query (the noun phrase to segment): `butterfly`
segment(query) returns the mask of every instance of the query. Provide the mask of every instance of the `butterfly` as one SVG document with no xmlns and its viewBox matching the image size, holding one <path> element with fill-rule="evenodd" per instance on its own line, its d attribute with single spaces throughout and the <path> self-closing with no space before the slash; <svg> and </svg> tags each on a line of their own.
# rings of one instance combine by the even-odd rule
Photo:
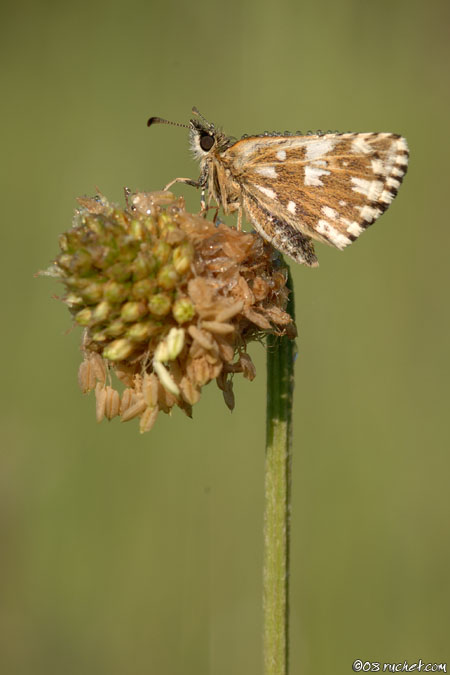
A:
<svg viewBox="0 0 450 675">
<path fill-rule="evenodd" d="M 151 117 L 146 124 L 164 123 L 189 128 L 191 150 L 200 163 L 201 171 L 198 181 L 187 178 L 176 178 L 167 185 L 166 190 L 179 181 L 202 189 L 202 206 L 206 210 L 205 193 L 222 208 L 226 215 L 238 211 L 238 228 L 241 228 L 243 212 L 261 236 L 279 250 L 298 262 L 310 266 L 318 266 L 313 241 L 325 243 L 342 250 L 351 243 L 386 210 L 396 195 L 407 170 L 409 153 L 406 139 L 394 133 L 357 133 L 319 132 L 306 134 L 285 132 L 243 136 L 240 140 L 227 136 L 193 108 L 194 117 L 188 125 L 173 123 L 158 117 Z"/>
</svg>

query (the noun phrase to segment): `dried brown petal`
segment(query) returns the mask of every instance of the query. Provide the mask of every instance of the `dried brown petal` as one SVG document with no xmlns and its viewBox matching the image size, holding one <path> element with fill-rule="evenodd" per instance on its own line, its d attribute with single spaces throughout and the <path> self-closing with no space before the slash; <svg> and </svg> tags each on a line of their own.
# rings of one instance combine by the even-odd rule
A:
<svg viewBox="0 0 450 675">
<path fill-rule="evenodd" d="M 140 420 L 140 432 L 143 433 L 150 431 L 154 425 L 156 421 L 159 412 L 159 408 L 156 406 L 152 407 L 147 407 L 142 414 Z"/>
<path fill-rule="evenodd" d="M 249 307 L 255 303 L 255 297 L 248 284 L 244 277 L 240 276 L 236 286 L 232 289 L 232 293 L 235 299 L 243 300 L 244 307 Z"/>
<path fill-rule="evenodd" d="M 260 301 L 266 298 L 269 292 L 269 284 L 264 280 L 260 277 L 258 277 L 253 281 L 252 290 L 256 301 Z"/>
<path fill-rule="evenodd" d="M 204 357 L 200 357 L 192 360 L 188 360 L 187 369 L 187 374 L 189 378 L 195 386 L 201 387 L 205 385 L 210 379 L 210 366 Z"/>
<path fill-rule="evenodd" d="M 161 411 L 167 414 L 170 412 L 172 407 L 177 403 L 177 399 L 164 387 L 160 381 L 158 381 L 158 405 Z"/>
<path fill-rule="evenodd" d="M 265 315 L 272 321 L 277 324 L 285 326 L 292 322 L 291 316 L 286 312 L 275 306 L 271 306 L 273 307 L 265 308 L 264 311 Z"/>
<path fill-rule="evenodd" d="M 217 336 L 216 341 L 219 349 L 219 353 L 222 359 L 227 363 L 231 362 L 234 357 L 235 349 L 234 345 L 230 343 L 227 339 Z"/>
<path fill-rule="evenodd" d="M 197 278 L 191 279 L 188 284 L 188 293 L 197 310 L 207 306 L 211 306 L 214 301 L 214 290 L 207 280 L 198 276 Z"/>
<path fill-rule="evenodd" d="M 84 394 L 90 391 L 95 387 L 97 380 L 96 375 L 92 366 L 92 362 L 89 358 L 85 358 L 85 360 L 80 364 L 78 372 L 78 382 L 81 389 Z"/>
<path fill-rule="evenodd" d="M 96 406 L 96 416 L 97 422 L 101 422 L 105 415 L 106 399 L 107 395 L 105 387 L 98 382 L 95 388 Z"/>
<path fill-rule="evenodd" d="M 229 323 L 225 323 L 217 321 L 202 321 L 202 327 L 212 333 L 216 333 L 220 335 L 224 335 L 228 334 L 233 333 L 235 329 L 233 325 Z"/>
<path fill-rule="evenodd" d="M 240 354 L 239 362 L 242 368 L 243 376 L 247 379 L 251 381 L 255 378 L 256 374 L 256 369 L 249 354 L 244 352 Z"/>
<path fill-rule="evenodd" d="M 214 345 L 214 340 L 211 335 L 211 334 L 205 331 L 200 329 L 193 325 L 188 328 L 188 331 L 191 336 L 203 349 L 208 350 L 213 349 Z"/>
<path fill-rule="evenodd" d="M 235 406 L 235 398 L 233 390 L 233 384 L 231 380 L 227 380 L 223 392 L 223 397 L 226 404 L 228 408 L 232 411 Z"/>
<path fill-rule="evenodd" d="M 245 317 L 259 328 L 263 330 L 270 330 L 271 326 L 270 322 L 263 316 L 250 308 L 247 308 L 242 311 Z"/>
<path fill-rule="evenodd" d="M 105 361 L 98 353 L 92 352 L 90 358 L 95 375 L 98 381 L 104 384 L 106 383 L 107 369 Z"/>
<path fill-rule="evenodd" d="M 147 405 L 142 395 L 141 395 L 136 398 L 134 403 L 122 413 L 121 417 L 121 421 L 124 422 L 131 420 L 138 416 L 146 409 Z"/>
<path fill-rule="evenodd" d="M 209 381 L 218 377 L 221 372 L 223 367 L 223 363 L 221 361 L 218 361 L 214 364 L 209 364 L 210 368 L 209 369 Z"/>
<path fill-rule="evenodd" d="M 124 384 L 129 387 L 133 386 L 134 378 L 134 369 L 130 366 L 125 365 L 127 364 L 120 364 L 120 367 L 116 366 L 114 371 L 119 380 Z"/>
<path fill-rule="evenodd" d="M 119 394 L 116 390 L 109 386 L 105 388 L 106 397 L 105 402 L 104 415 L 110 420 L 114 417 L 118 415 L 120 410 L 120 398 Z"/>
<path fill-rule="evenodd" d="M 135 401 L 135 392 L 133 388 L 126 388 L 123 392 L 120 407 L 120 415 L 123 415 L 125 411 L 131 407 Z"/>
<path fill-rule="evenodd" d="M 218 313 L 216 317 L 216 321 L 224 322 L 229 320 L 241 312 L 245 303 L 241 299 L 230 304 L 225 307 Z"/>
<path fill-rule="evenodd" d="M 183 377 L 180 383 L 180 389 L 183 397 L 189 404 L 193 405 L 199 401 L 201 393 L 200 389 L 195 386 L 191 380 L 187 377 Z"/>
<path fill-rule="evenodd" d="M 153 373 L 149 374 L 145 373 L 143 378 L 142 391 L 144 398 L 146 402 L 149 407 L 155 407 L 158 402 L 158 380 L 157 376 Z"/>
</svg>

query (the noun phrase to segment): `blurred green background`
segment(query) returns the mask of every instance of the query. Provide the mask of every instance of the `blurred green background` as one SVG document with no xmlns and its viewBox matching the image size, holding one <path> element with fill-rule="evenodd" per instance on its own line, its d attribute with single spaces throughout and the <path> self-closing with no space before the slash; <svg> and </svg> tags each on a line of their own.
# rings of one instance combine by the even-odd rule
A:
<svg viewBox="0 0 450 675">
<path fill-rule="evenodd" d="M 51 298 L 62 291 L 54 281 L 32 277 L 56 255 L 58 234 L 70 226 L 76 196 L 101 190 L 113 200 L 122 200 L 122 188 L 158 189 L 175 176 L 198 177 L 198 168 L 189 155 L 186 130 L 165 127 L 145 128 L 151 114 L 187 123 L 193 104 L 232 135 L 299 128 L 402 132 L 412 148 L 410 171 L 390 211 L 345 253 L 319 245 L 320 269 L 294 268 L 300 338 L 296 375 L 292 532 L 291 675 L 350 674 L 353 660 L 450 662 L 450 543 L 448 334 L 449 180 L 449 2 L 407 0 L 364 2 L 359 0 L 186 2 L 47 2 L 3 3 L 1 53 L 2 88 L 2 276 L 3 298 L 0 493 L 0 672 L 6 675 L 220 675 L 261 673 L 261 578 L 265 394 L 264 347 L 252 346 L 259 376 L 253 383 L 235 380 L 237 407 L 230 415 L 215 384 L 207 387 L 191 421 L 178 411 L 170 418 L 162 415 L 149 435 L 139 436 L 137 424 L 95 423 L 93 396 L 83 397 L 77 387 L 80 331 L 73 328 L 66 307 Z M 190 187 L 177 187 L 191 210 L 198 210 L 199 194 Z"/>
</svg>

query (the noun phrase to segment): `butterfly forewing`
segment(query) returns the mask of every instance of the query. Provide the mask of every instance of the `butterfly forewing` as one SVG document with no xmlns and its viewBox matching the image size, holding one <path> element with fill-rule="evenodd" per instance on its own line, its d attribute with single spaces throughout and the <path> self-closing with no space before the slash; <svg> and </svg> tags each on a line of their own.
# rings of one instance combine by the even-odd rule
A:
<svg viewBox="0 0 450 675">
<path fill-rule="evenodd" d="M 244 210 L 260 233 L 289 255 L 306 264 L 314 264 L 312 244 L 308 246 L 308 236 L 342 249 L 353 241 L 384 212 L 395 196 L 407 169 L 408 150 L 405 138 L 389 133 L 348 133 L 322 135 L 256 137 L 239 140 L 221 154 L 221 159 L 231 175 L 241 185 Z M 300 245 L 300 259 L 287 250 Z M 299 241 L 294 234 L 300 231 L 305 236 Z M 272 220 L 264 218 L 264 214 L 272 215 Z"/>
</svg>

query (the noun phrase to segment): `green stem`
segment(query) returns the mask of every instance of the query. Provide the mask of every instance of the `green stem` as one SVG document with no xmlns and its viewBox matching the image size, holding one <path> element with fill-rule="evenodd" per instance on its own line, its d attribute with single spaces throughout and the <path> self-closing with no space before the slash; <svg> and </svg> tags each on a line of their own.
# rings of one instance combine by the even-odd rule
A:
<svg viewBox="0 0 450 675">
<path fill-rule="evenodd" d="M 291 447 L 293 390 L 294 382 L 294 361 L 296 350 L 295 341 L 286 336 L 281 338 L 269 336 L 267 342 L 267 408 L 265 482 L 264 552 L 263 593 L 264 623 L 264 675 L 288 675 L 289 585 L 290 513 L 291 491 L 291 466 L 292 462 Z M 294 296 L 290 271 L 288 270 L 289 301 L 287 310 L 295 321 Z"/>
</svg>

